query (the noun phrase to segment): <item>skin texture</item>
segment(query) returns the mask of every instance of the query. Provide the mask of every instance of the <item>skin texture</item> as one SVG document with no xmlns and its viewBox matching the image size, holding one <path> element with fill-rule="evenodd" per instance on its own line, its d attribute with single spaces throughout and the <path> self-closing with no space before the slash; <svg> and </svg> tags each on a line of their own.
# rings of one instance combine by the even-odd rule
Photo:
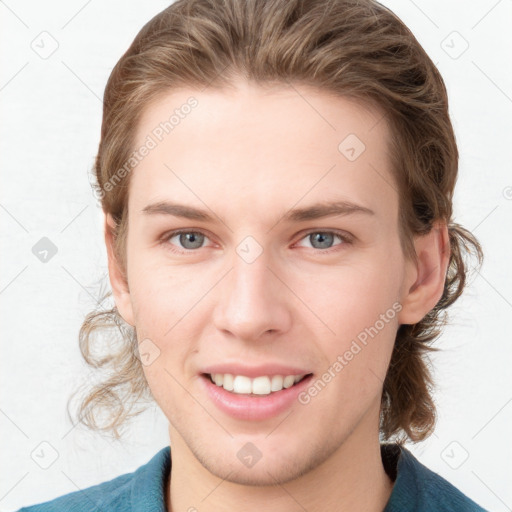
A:
<svg viewBox="0 0 512 512">
<path fill-rule="evenodd" d="M 136 327 L 139 343 L 148 337 L 161 353 L 144 371 L 152 394 L 169 421 L 172 467 L 167 504 L 168 510 L 262 510 L 270 504 L 273 511 L 306 509 L 310 511 L 349 510 L 382 511 L 394 485 L 384 471 L 380 454 L 378 431 L 381 392 L 399 323 L 416 323 L 436 304 L 442 294 L 449 254 L 446 224 L 438 223 L 430 234 L 414 240 L 419 264 L 404 259 L 398 235 L 398 194 L 388 165 L 387 146 L 390 135 L 381 112 L 306 86 L 264 88 L 241 81 L 231 90 L 172 90 L 147 107 L 138 126 L 136 148 L 173 111 L 193 95 L 199 103 L 132 171 L 129 199 L 129 229 L 127 243 L 127 284 L 123 279 L 113 252 L 110 231 L 105 229 L 110 278 L 117 306 L 125 321 Z M 255 365 L 269 362 L 295 365 L 321 376 L 366 328 L 371 326 L 398 302 L 402 308 L 307 406 L 297 402 L 277 418 L 253 422 L 235 419 L 218 410 L 201 388 L 198 374 L 207 364 L 237 362 Z M 330 200 L 347 200 L 372 209 L 375 215 L 355 214 L 291 223 L 280 220 L 288 210 Z M 147 204 L 172 200 L 209 211 L 215 222 L 182 219 L 166 215 L 148 215 L 140 212 Z M 349 161 L 337 148 L 348 134 L 356 134 L 366 148 L 355 161 Z M 264 251 L 250 265 L 236 253 L 237 246 L 250 235 Z M 249 441 L 263 454 L 253 467 L 242 465 L 236 453 Z M 311 231 L 340 230 L 354 237 L 350 243 L 335 236 L 321 244 Z M 204 234 L 193 244 L 169 232 L 183 228 Z M 105 227 L 113 221 L 107 214 Z"/>
</svg>

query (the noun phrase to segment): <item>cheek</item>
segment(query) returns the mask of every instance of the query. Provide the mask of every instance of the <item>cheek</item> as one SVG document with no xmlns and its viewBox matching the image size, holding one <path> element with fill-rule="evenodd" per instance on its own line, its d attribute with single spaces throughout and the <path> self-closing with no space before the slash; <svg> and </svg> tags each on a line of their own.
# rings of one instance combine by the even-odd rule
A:
<svg viewBox="0 0 512 512">
<path fill-rule="evenodd" d="M 185 272 L 179 267 L 166 265 L 161 260 L 152 262 L 150 256 L 143 257 L 142 252 L 132 260 L 132 273 L 130 277 L 130 290 L 139 343 L 146 339 L 152 340 L 147 346 L 156 345 L 155 352 L 159 352 L 159 356 L 152 365 L 144 368 L 149 383 L 164 382 L 172 387 L 175 385 L 169 373 L 176 375 L 187 375 L 185 365 L 193 352 L 197 351 L 197 345 L 201 335 L 201 325 L 198 319 L 205 317 L 202 306 L 207 303 L 200 300 L 205 294 L 205 279 L 191 279 L 192 270 Z"/>
<path fill-rule="evenodd" d="M 196 271 L 184 271 L 182 267 L 168 265 L 161 259 L 152 258 L 150 253 L 145 258 L 141 251 L 133 257 L 129 271 L 130 294 L 137 327 L 149 331 L 160 339 L 167 339 L 171 335 L 175 325 L 179 329 L 178 322 L 193 312 L 191 308 L 204 294 L 204 279 L 191 279 L 191 274 Z"/>
<path fill-rule="evenodd" d="M 135 311 L 135 316 L 141 361 L 144 357 L 143 352 L 149 353 L 150 364 L 143 364 L 143 370 L 149 387 L 154 398 L 160 407 L 175 422 L 179 416 L 185 413 L 183 404 L 191 400 L 185 389 L 190 389 L 191 381 L 187 380 L 190 372 L 186 364 L 191 358 L 191 353 L 195 352 L 199 334 L 190 329 L 191 323 L 187 323 L 186 312 L 190 306 L 183 311 L 184 306 L 183 301 L 176 300 L 176 294 L 162 288 L 149 286 L 140 290 Z"/>
<path fill-rule="evenodd" d="M 402 306 L 398 302 L 400 282 L 400 258 L 396 254 L 394 258 L 377 257 L 346 268 L 341 268 L 322 279 L 310 281 L 315 285 L 304 289 L 304 302 L 309 304 L 322 321 L 317 338 L 318 347 L 325 356 L 325 371 L 330 367 L 330 371 L 337 376 L 331 380 L 338 382 L 331 388 L 336 397 L 334 401 L 347 405 L 357 400 L 374 399 L 376 392 L 383 383 L 393 348 L 398 326 L 398 314 Z M 327 381 L 330 375 L 325 375 Z"/>
<path fill-rule="evenodd" d="M 362 330 L 373 325 L 380 319 L 381 315 L 388 313 L 387 320 L 394 320 L 400 288 L 400 277 L 399 272 L 384 261 L 375 260 L 361 263 L 356 266 L 339 267 L 331 271 L 309 276 L 308 280 L 301 280 L 297 284 L 297 293 L 305 304 L 319 316 L 323 325 L 328 327 L 326 334 L 344 339 L 355 337 Z"/>
</svg>

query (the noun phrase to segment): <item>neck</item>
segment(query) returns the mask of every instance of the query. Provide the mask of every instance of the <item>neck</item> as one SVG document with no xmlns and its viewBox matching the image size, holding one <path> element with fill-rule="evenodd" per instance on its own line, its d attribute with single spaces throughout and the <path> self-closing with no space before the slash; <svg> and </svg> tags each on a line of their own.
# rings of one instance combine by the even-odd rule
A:
<svg viewBox="0 0 512 512">
<path fill-rule="evenodd" d="M 372 431 L 371 437 L 362 429 L 355 429 L 335 452 L 319 466 L 298 478 L 288 482 L 271 486 L 257 486 L 243 485 L 218 478 L 201 465 L 190 451 L 177 432 L 170 427 L 172 451 L 172 469 L 167 491 L 167 508 L 169 512 L 175 512 L 181 510 L 200 510 L 204 512 L 223 510 L 237 510 L 245 512 L 258 512 L 272 504 L 272 510 L 278 512 L 292 512 L 299 506 L 309 512 L 351 511 L 382 512 L 388 501 L 394 484 L 385 471 L 382 461 L 378 433 Z"/>
</svg>

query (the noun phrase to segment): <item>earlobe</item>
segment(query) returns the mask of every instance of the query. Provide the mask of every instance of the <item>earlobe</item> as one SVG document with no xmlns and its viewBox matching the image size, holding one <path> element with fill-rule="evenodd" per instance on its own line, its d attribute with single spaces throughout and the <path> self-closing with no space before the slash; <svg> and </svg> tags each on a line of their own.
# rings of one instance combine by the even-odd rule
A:
<svg viewBox="0 0 512 512">
<path fill-rule="evenodd" d="M 434 308 L 442 296 L 444 289 L 450 254 L 450 246 L 447 224 L 439 222 L 435 224 L 427 235 L 417 237 L 414 242 L 417 258 L 417 264 L 408 261 L 408 265 L 414 265 L 414 271 L 409 273 L 409 280 L 405 285 L 405 292 L 401 301 L 403 307 L 398 317 L 399 324 L 414 324 L 420 322 L 428 312 Z"/>
<path fill-rule="evenodd" d="M 127 280 L 116 255 L 115 251 L 113 231 L 115 227 L 115 222 L 110 213 L 106 213 L 104 223 L 104 233 L 107 252 L 108 262 L 109 278 L 115 303 L 119 313 L 126 322 L 133 327 L 135 326 L 133 319 L 133 311 L 130 293 Z"/>
</svg>

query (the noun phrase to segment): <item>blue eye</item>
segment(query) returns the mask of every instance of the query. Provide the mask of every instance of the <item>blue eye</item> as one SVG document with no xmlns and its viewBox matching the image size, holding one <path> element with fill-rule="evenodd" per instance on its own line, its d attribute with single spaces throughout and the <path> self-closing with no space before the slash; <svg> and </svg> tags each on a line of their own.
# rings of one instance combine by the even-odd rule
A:
<svg viewBox="0 0 512 512">
<path fill-rule="evenodd" d="M 181 230 L 179 231 L 175 231 L 171 233 L 165 237 L 164 242 L 170 242 L 171 239 L 177 236 L 179 237 L 178 239 L 183 248 L 187 250 L 192 250 L 200 248 L 205 237 L 205 236 L 202 232 Z"/>
<path fill-rule="evenodd" d="M 186 229 L 171 232 L 163 236 L 160 243 L 173 252 L 183 254 L 202 248 L 204 240 L 209 238 L 200 231 L 184 230 Z M 319 253 L 328 253 L 337 250 L 336 247 L 352 243 L 353 237 L 346 232 L 312 230 L 304 235 L 300 240 L 309 239 L 311 244 L 318 244 L 318 247 L 311 247 Z M 182 248 L 178 247 L 170 241 L 177 236 L 177 241 Z M 335 238 L 341 239 L 341 243 L 331 246 Z"/>
<path fill-rule="evenodd" d="M 336 237 L 342 241 L 342 243 L 336 245 L 343 245 L 350 242 L 350 241 L 347 235 L 343 235 L 337 232 L 333 231 L 311 231 L 301 240 L 308 239 L 313 246 L 313 249 L 321 250 L 321 252 L 329 252 L 333 249 L 332 244 Z M 318 247 L 315 247 L 314 244 L 318 244 Z"/>
</svg>

